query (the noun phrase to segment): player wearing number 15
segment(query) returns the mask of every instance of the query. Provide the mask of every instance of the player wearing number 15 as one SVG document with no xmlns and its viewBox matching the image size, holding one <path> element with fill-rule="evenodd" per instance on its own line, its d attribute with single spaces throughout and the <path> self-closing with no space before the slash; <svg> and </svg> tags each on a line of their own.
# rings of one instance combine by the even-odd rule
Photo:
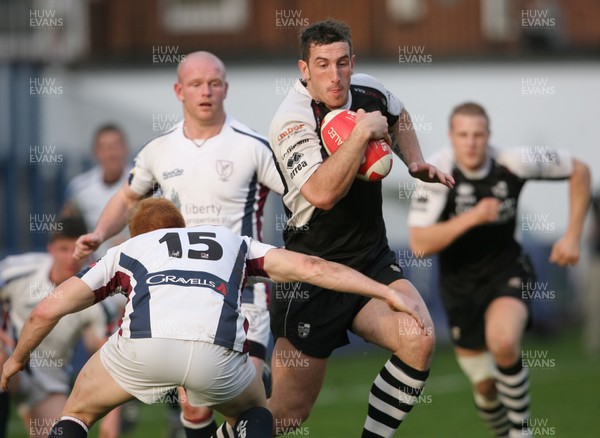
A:
<svg viewBox="0 0 600 438">
<path fill-rule="evenodd" d="M 324 288 L 346 291 L 384 300 L 391 308 L 416 318 L 415 306 L 407 307 L 401 295 L 391 288 L 376 282 L 349 268 L 314 257 L 275 248 L 248 237 L 241 237 L 222 226 L 203 226 L 187 228 L 179 210 L 169 200 L 152 198 L 141 201 L 132 216 L 129 226 L 132 238 L 108 251 L 98 262 L 63 283 L 34 309 L 26 324 L 13 354 L 4 365 L 0 387 L 6 389 L 9 378 L 25 367 L 29 354 L 64 316 L 86 308 L 114 294 L 127 294 L 128 302 L 119 330 L 86 364 L 79 375 L 59 422 L 53 428 L 50 437 L 86 437 L 90 426 L 113 408 L 135 397 L 146 403 L 156 402 L 170 390 L 180 385 L 185 388 L 188 400 L 193 406 L 210 406 L 222 413 L 233 428 L 233 436 L 250 438 L 271 436 L 273 420 L 269 411 L 262 382 L 247 354 L 247 321 L 240 311 L 242 290 L 248 276 L 270 278 L 274 281 L 310 281 Z"/>
</svg>

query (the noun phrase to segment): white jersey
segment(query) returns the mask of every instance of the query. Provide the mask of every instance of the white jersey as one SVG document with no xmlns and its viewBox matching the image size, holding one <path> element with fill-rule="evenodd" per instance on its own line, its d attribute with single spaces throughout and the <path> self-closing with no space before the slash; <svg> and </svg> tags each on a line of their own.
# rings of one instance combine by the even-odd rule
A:
<svg viewBox="0 0 600 438">
<path fill-rule="evenodd" d="M 9 317 L 12 335 L 17 339 L 28 317 L 36 305 L 54 290 L 56 286 L 49 278 L 50 271 L 52 264 L 52 257 L 45 253 L 27 253 L 22 255 L 10 256 L 0 262 L 0 298 L 9 302 Z M 80 312 L 68 315 L 61 319 L 58 323 L 32 354 L 30 366 L 38 365 L 42 367 L 44 363 L 51 363 L 62 367 L 67 365 L 70 361 L 74 346 L 80 337 L 84 328 L 91 326 L 97 338 L 105 338 L 107 319 L 102 306 L 93 306 Z"/>
<path fill-rule="evenodd" d="M 137 236 L 107 252 L 106 256 L 78 275 L 94 292 L 98 301 L 118 292 L 129 296 L 120 328 L 119 335 L 126 338 L 163 338 L 202 341 L 219 345 L 240 352 L 244 352 L 248 323 L 240 311 L 242 289 L 248 276 L 268 277 L 262 268 L 264 254 L 273 247 L 247 237 L 240 237 L 224 227 L 212 226 L 201 226 L 190 228 L 161 229 Z"/>
<path fill-rule="evenodd" d="M 106 184 L 103 179 L 103 172 L 100 166 L 96 166 L 91 169 L 73 178 L 67 186 L 66 195 L 66 201 L 71 203 L 79 212 L 83 218 L 89 232 L 94 229 L 105 206 L 127 180 L 130 172 L 130 167 L 126 167 L 119 180 L 111 184 Z M 99 247 L 95 254 L 100 255 L 104 254 L 108 248 L 120 243 L 130 237 L 126 227 L 119 234 L 113 237 Z"/>
<path fill-rule="evenodd" d="M 275 166 L 272 153 L 266 140 L 232 117 L 227 116 L 221 132 L 213 137 L 195 142 L 185 137 L 182 121 L 167 133 L 149 142 L 137 155 L 130 179 L 130 187 L 137 194 L 143 196 L 160 187 L 162 196 L 172 201 L 180 210 L 188 226 L 208 224 L 225 226 L 238 234 L 261 239 L 262 213 L 269 189 L 279 194 L 283 193 L 283 184 Z"/>
</svg>

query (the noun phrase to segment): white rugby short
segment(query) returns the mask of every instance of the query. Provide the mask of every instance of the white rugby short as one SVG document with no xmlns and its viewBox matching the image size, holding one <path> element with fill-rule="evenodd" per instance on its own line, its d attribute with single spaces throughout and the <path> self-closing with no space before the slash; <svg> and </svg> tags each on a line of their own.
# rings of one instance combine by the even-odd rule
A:
<svg viewBox="0 0 600 438">
<path fill-rule="evenodd" d="M 248 321 L 249 325 L 247 336 L 248 341 L 257 343 L 263 346 L 267 349 L 269 344 L 270 336 L 270 318 L 268 306 L 268 301 L 265 283 L 257 283 L 251 286 L 254 292 L 254 300 L 252 303 L 248 302 L 241 302 L 241 312 Z"/>
<path fill-rule="evenodd" d="M 146 338 L 136 339 L 124 338 L 115 332 L 100 350 L 101 361 L 115 382 L 127 392 L 143 402 L 149 404 L 156 403 L 172 389 L 178 386 L 184 386 L 189 402 L 195 406 L 208 406 L 229 401 L 241 393 L 252 381 L 256 372 L 254 367 L 247 355 L 217 345 L 199 341 L 155 338 Z"/>
</svg>

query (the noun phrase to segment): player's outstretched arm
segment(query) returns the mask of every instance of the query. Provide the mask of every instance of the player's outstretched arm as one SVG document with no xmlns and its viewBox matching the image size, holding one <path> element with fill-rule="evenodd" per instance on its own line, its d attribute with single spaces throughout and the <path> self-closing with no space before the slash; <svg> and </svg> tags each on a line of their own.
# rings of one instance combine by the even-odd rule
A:
<svg viewBox="0 0 600 438">
<path fill-rule="evenodd" d="M 392 127 L 392 149 L 402 160 L 406 165 L 411 176 L 425 182 L 435 182 L 440 183 L 450 188 L 454 188 L 454 180 L 451 175 L 442 172 L 434 166 L 424 161 L 418 140 L 409 113 L 403 108 L 398 120 Z"/>
<path fill-rule="evenodd" d="M 15 374 L 24 368 L 30 354 L 43 340 L 50 332 L 64 315 L 76 312 L 90 306 L 94 303 L 94 295 L 91 290 L 83 281 L 76 277 L 72 277 L 60 285 L 34 308 L 24 326 L 14 351 L 4 364 L 0 381 L 0 389 L 6 391 L 8 387 L 8 381 Z"/>
<path fill-rule="evenodd" d="M 277 248 L 267 251 L 264 260 L 264 269 L 272 280 L 276 282 L 288 282 L 297 281 L 309 283 L 320 287 L 340 292 L 353 293 L 382 300 L 386 302 L 393 310 L 408 313 L 422 326 L 422 322 L 416 309 L 408 305 L 399 292 L 386 285 L 376 282 L 357 271 L 341 264 L 327 261 L 317 257 Z"/>
<path fill-rule="evenodd" d="M 128 213 L 139 201 L 141 197 L 131 190 L 127 181 L 119 190 L 110 200 L 105 207 L 99 219 L 94 231 L 79 237 L 76 243 L 73 257 L 80 260 L 85 258 L 98 248 L 104 241 L 112 237 L 121 231 L 127 223 Z"/>
<path fill-rule="evenodd" d="M 388 130 L 386 118 L 378 111 L 367 113 L 360 108 L 357 112 L 356 125 L 348 137 L 336 152 L 327 158 L 311 176 L 300 190 L 304 198 L 317 208 L 328 210 L 332 209 L 338 201 L 346 195 L 355 178 L 356 174 L 364 156 L 365 150 L 369 140 L 384 137 Z"/>
<path fill-rule="evenodd" d="M 573 159 L 573 170 L 569 180 L 569 218 L 567 228 L 565 233 L 553 246 L 550 258 L 550 262 L 563 266 L 576 265 L 580 256 L 580 242 L 586 214 L 588 209 L 591 197 L 591 175 L 588 166 L 580 160 Z"/>
<path fill-rule="evenodd" d="M 495 221 L 498 215 L 500 206 L 500 201 L 495 198 L 482 198 L 473 209 L 458 215 L 448 220 L 423 227 L 418 227 L 414 226 L 409 228 L 409 244 L 412 251 L 422 257 L 436 253 L 444 249 L 469 230 L 476 226 Z"/>
</svg>

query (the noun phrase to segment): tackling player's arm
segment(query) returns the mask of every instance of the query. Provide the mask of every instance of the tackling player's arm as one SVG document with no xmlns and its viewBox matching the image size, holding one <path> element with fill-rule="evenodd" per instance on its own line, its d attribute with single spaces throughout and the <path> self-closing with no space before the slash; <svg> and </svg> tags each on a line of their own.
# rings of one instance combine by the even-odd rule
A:
<svg viewBox="0 0 600 438">
<path fill-rule="evenodd" d="M 409 244 L 412 251 L 419 256 L 424 257 L 442 251 L 470 229 L 476 226 L 496 221 L 500 206 L 500 201 L 495 198 L 483 198 L 476 204 L 474 208 L 458 215 L 450 219 L 427 226 L 413 226 L 409 227 Z"/>
<path fill-rule="evenodd" d="M 369 140 L 384 137 L 388 131 L 387 120 L 379 111 L 367 113 L 359 108 L 357 112 L 357 120 L 356 125 L 349 136 L 335 153 L 330 156 L 325 160 L 302 186 L 300 190 L 303 197 L 315 207 L 325 210 L 331 210 L 338 201 L 346 195 L 355 178 L 356 174 L 364 156 L 365 150 Z"/>
<path fill-rule="evenodd" d="M 128 212 L 143 198 L 130 188 L 129 183 L 125 182 L 119 190 L 106 205 L 93 232 L 80 236 L 76 242 L 75 250 L 73 256 L 77 259 L 82 259 L 86 257 L 94 251 L 106 240 L 112 237 L 118 233 L 127 225 Z"/>
<path fill-rule="evenodd" d="M 434 166 L 424 161 L 417 137 L 409 113 L 403 108 L 398 119 L 391 129 L 392 150 L 406 165 L 411 176 L 425 182 L 438 182 L 450 188 L 454 187 L 454 181 L 451 175 L 446 174 L 438 169 Z"/>
<path fill-rule="evenodd" d="M 591 198 L 591 175 L 588 166 L 580 160 L 573 159 L 573 169 L 569 181 L 569 216 L 567 228 L 564 235 L 554 244 L 551 252 L 550 261 L 561 266 L 575 265 L 578 261 L 580 256 L 580 241 L 586 214 Z"/>
<path fill-rule="evenodd" d="M 385 301 L 393 310 L 408 313 L 423 327 L 423 323 L 420 319 L 417 305 L 413 303 L 409 305 L 399 292 L 388 286 L 375 281 L 355 270 L 340 264 L 324 260 L 318 257 L 303 254 L 283 249 L 277 248 L 268 251 L 264 258 L 264 270 L 274 282 L 290 282 L 297 281 L 309 283 L 327 289 L 348 293 L 354 293 Z"/>
<path fill-rule="evenodd" d="M 37 347 L 56 325 L 63 316 L 82 310 L 94 304 L 95 297 L 92 291 L 83 281 L 76 277 L 72 277 L 60 285 L 49 295 L 36 306 L 25 323 L 15 350 L 3 366 L 2 375 L 0 381 L 0 389 L 6 391 L 8 387 L 8 381 L 15 374 L 24 368 L 31 352 Z"/>
</svg>

